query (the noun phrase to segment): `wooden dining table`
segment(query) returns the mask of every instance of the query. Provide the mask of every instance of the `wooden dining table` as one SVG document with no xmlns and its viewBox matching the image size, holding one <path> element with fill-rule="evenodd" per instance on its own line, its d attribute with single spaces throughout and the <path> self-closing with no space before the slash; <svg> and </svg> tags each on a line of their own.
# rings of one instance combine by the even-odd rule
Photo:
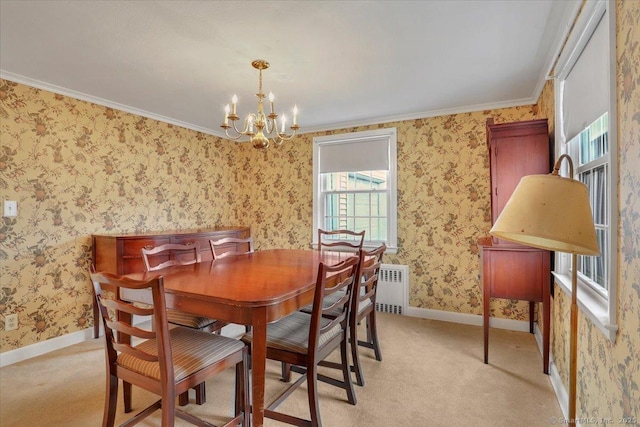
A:
<svg viewBox="0 0 640 427">
<path fill-rule="evenodd" d="M 265 411 L 266 332 L 268 323 L 278 320 L 312 302 L 320 261 L 332 266 L 355 254 L 325 251 L 282 249 L 272 249 L 184 266 L 176 266 L 151 272 L 127 274 L 128 278 L 143 280 L 160 275 L 164 277 L 165 297 L 167 307 L 236 324 L 251 325 L 253 336 L 251 347 L 252 411 L 253 426 L 263 426 Z M 134 302 L 151 303 L 151 293 L 129 290 L 121 296 Z"/>
</svg>

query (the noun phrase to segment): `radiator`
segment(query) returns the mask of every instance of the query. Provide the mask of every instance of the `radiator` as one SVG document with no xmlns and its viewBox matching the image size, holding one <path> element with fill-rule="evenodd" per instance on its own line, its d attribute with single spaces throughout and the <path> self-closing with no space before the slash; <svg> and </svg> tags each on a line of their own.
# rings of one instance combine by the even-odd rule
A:
<svg viewBox="0 0 640 427">
<path fill-rule="evenodd" d="M 405 315 L 407 310 L 408 300 L 409 270 L 408 265 L 382 264 L 380 268 L 376 301 L 376 310 L 383 312 L 395 314 Z"/>
</svg>

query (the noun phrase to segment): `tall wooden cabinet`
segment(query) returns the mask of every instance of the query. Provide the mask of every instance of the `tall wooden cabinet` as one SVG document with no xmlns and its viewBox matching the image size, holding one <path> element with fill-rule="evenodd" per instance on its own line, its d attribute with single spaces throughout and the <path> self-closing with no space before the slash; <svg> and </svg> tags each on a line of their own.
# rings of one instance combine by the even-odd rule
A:
<svg viewBox="0 0 640 427">
<path fill-rule="evenodd" d="M 529 301 L 530 315 L 530 332 L 533 333 L 535 302 L 542 302 L 543 306 L 542 320 L 543 344 L 543 371 L 548 374 L 549 357 L 550 309 L 550 268 L 551 252 L 524 246 L 486 235 L 478 240 L 481 257 L 481 276 L 483 295 L 484 362 L 488 364 L 488 346 L 490 303 L 490 298 L 500 298 Z M 494 124 L 493 119 L 488 119 L 486 127 L 488 148 L 490 156 L 491 204 L 492 224 L 494 223 L 523 176 L 534 174 L 548 174 L 551 169 L 551 151 L 547 119 L 499 124 Z"/>
</svg>

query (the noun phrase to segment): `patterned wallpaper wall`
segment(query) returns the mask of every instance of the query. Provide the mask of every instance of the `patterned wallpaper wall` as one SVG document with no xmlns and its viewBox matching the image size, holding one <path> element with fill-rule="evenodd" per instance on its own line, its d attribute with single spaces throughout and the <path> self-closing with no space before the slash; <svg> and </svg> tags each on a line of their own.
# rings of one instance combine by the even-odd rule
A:
<svg viewBox="0 0 640 427">
<path fill-rule="evenodd" d="M 618 285 L 618 332 L 615 343 L 610 342 L 580 311 L 578 325 L 579 336 L 578 345 L 577 416 L 586 419 L 611 419 L 613 425 L 627 425 L 640 426 L 640 114 L 640 2 L 625 1 L 617 3 L 617 66 L 619 166 L 619 224 Z M 570 297 L 557 287 L 552 305 L 552 332 L 551 353 L 565 387 L 568 387 L 570 308 Z M 553 117 L 554 107 L 553 88 L 548 82 L 538 102 L 541 114 L 549 118 Z"/>
<path fill-rule="evenodd" d="M 94 233 L 156 230 L 238 224 L 251 226 L 258 250 L 273 247 L 308 248 L 312 238 L 312 140 L 315 136 L 393 126 L 398 127 L 399 199 L 399 253 L 385 256 L 385 262 L 410 265 L 411 273 L 410 306 L 481 315 L 477 238 L 488 233 L 490 226 L 488 153 L 485 144 L 485 120 L 491 116 L 499 123 L 548 117 L 553 128 L 553 91 L 547 84 L 538 105 L 454 115 L 303 135 L 280 148 L 262 152 L 214 137 L 14 83 L 0 80 L 0 199 L 17 200 L 20 214 L 16 219 L 1 218 L 0 233 L 0 353 L 90 327 L 91 292 L 87 272 L 90 257 L 89 236 Z M 584 316 L 580 315 L 579 414 L 585 416 L 616 417 L 640 415 L 640 117 L 640 1 L 619 1 L 618 6 L 618 92 L 620 181 L 619 332 L 616 342 L 611 344 Z M 557 287 L 553 309 L 552 355 L 565 383 L 568 348 L 568 299 Z M 492 316 L 527 321 L 528 304 L 503 300 L 492 301 Z M 20 329 L 4 333 L 4 315 L 19 312 Z"/>
<path fill-rule="evenodd" d="M 87 328 L 92 324 L 91 307 L 92 295 L 88 275 L 91 234 L 191 228 L 234 224 L 236 220 L 232 189 L 236 186 L 233 146 L 225 141 L 174 126 L 0 79 L 0 200 L 17 200 L 19 215 L 15 218 L 3 218 L 0 227 L 0 323 L 2 352 Z M 5 314 L 18 312 L 19 330 L 4 332 Z"/>
<path fill-rule="evenodd" d="M 622 425 L 640 426 L 640 1 L 617 1 L 617 83 L 619 187 L 619 201 L 618 306 L 617 323 L 619 327 L 615 343 L 611 343 L 585 316 L 579 316 L 578 378 L 578 397 L 577 412 L 584 417 L 608 417 Z M 561 304 L 555 315 L 558 322 L 568 327 L 570 300 L 563 293 Z M 562 346 L 568 350 L 568 343 Z"/>
<path fill-rule="evenodd" d="M 486 146 L 486 119 L 492 117 L 499 123 L 540 118 L 536 106 L 521 107 L 429 118 L 304 135 L 278 149 L 262 153 L 247 147 L 241 157 L 243 161 L 238 179 L 245 184 L 241 190 L 243 209 L 251 205 L 253 217 L 247 220 L 259 242 L 266 247 L 309 247 L 313 237 L 312 222 L 312 137 L 338 133 L 368 130 L 380 127 L 398 127 L 398 227 L 399 249 L 397 255 L 385 254 L 385 262 L 410 265 L 410 305 L 414 307 L 481 315 L 482 299 L 479 281 L 479 253 L 476 242 L 479 237 L 488 235 L 490 220 L 489 158 Z M 492 305 L 492 316 L 528 320 L 528 303 L 496 299 Z"/>
<path fill-rule="evenodd" d="M 3 218 L 2 253 L 1 314 L 19 312 L 20 329 L 2 334 L 2 352 L 89 327 L 91 295 L 87 272 L 90 257 L 89 236 L 94 233 L 144 231 L 238 224 L 251 226 L 258 248 L 281 247 L 308 247 L 312 237 L 312 135 L 304 135 L 279 148 L 260 153 L 247 144 L 237 144 L 177 127 L 7 81 L 0 82 L 2 107 L 2 198 L 18 201 L 20 215 L 16 218 Z M 385 261 L 411 265 L 411 306 L 479 315 L 482 309 L 476 240 L 490 229 L 488 155 L 485 143 L 485 121 L 491 116 L 499 123 L 536 118 L 536 106 L 530 106 L 414 120 L 386 125 L 398 127 L 399 197 L 399 252 Z M 491 308 L 494 316 L 527 320 L 527 303 L 497 299 Z"/>
</svg>

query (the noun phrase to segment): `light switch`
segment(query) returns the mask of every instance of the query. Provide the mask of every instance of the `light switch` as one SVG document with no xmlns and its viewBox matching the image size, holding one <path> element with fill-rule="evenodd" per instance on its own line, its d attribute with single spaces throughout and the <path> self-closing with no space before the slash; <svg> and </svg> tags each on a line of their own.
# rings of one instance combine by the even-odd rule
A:
<svg viewBox="0 0 640 427">
<path fill-rule="evenodd" d="M 16 217 L 17 215 L 17 201 L 13 201 L 5 200 L 4 203 L 4 217 Z"/>
</svg>

